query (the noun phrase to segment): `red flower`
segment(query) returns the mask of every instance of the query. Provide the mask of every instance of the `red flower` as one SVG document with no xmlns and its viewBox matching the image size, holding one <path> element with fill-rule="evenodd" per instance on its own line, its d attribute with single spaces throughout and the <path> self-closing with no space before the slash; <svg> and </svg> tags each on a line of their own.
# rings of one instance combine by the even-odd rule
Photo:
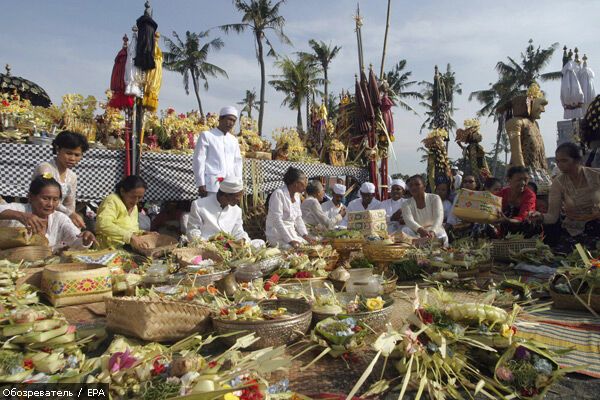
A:
<svg viewBox="0 0 600 400">
<path fill-rule="evenodd" d="M 185 119 L 186 117 L 186 115 L 182 113 L 177 116 L 181 119 Z"/>
<path fill-rule="evenodd" d="M 162 363 L 161 363 L 160 359 L 157 358 L 153 363 L 153 370 L 152 368 L 151 374 L 155 376 L 160 374 L 166 371 L 166 366 Z"/>
<path fill-rule="evenodd" d="M 167 114 L 169 115 L 175 112 L 175 109 L 171 107 L 170 106 L 167 110 Z"/>
<path fill-rule="evenodd" d="M 362 327 L 358 325 L 356 325 L 351 329 L 355 332 L 359 332 L 362 331 Z"/>
<path fill-rule="evenodd" d="M 3 100 L 2 103 L 3 106 L 7 107 L 11 104 L 6 100 Z"/>
<path fill-rule="evenodd" d="M 267 291 L 271 290 L 272 284 L 272 282 L 268 281 L 264 284 L 264 290 Z"/>
<path fill-rule="evenodd" d="M 224 181 L 224 177 L 218 177 L 217 179 L 217 183 L 218 181 L 219 183 Z"/>
<path fill-rule="evenodd" d="M 32 360 L 30 359 L 25 359 L 23 362 L 23 368 L 27 370 L 30 370 L 34 368 L 34 365 Z"/>
<path fill-rule="evenodd" d="M 516 335 L 517 331 L 517 330 L 516 326 L 511 326 L 511 328 L 509 328 L 513 331 L 513 335 Z"/>
<path fill-rule="evenodd" d="M 273 274 L 269 280 L 271 282 L 275 284 L 279 282 L 280 278 L 280 276 L 276 273 L 274 274 Z"/>
<path fill-rule="evenodd" d="M 302 279 L 311 278 L 312 276 L 312 274 L 308 271 L 299 271 L 301 272 L 297 272 L 294 276 L 295 278 Z"/>
<path fill-rule="evenodd" d="M 210 368 L 213 368 L 217 366 L 218 365 L 217 361 L 213 361 L 215 360 L 211 361 L 208 363 L 208 367 Z"/>
<path fill-rule="evenodd" d="M 426 324 L 430 324 L 433 323 L 433 315 L 422 308 L 418 308 L 417 312 L 421 321 Z"/>
<path fill-rule="evenodd" d="M 220 315 L 223 316 L 224 316 L 229 314 L 229 310 L 225 308 L 222 308 L 220 311 Z"/>
</svg>

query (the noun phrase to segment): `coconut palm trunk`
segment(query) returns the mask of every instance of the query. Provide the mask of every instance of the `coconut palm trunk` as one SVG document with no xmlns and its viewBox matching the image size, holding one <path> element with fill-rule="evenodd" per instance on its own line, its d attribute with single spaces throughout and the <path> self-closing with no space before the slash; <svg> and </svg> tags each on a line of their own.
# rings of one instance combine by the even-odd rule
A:
<svg viewBox="0 0 600 400">
<path fill-rule="evenodd" d="M 327 105 L 328 105 L 328 69 L 326 68 L 323 69 L 324 83 L 324 104 Z"/>
<path fill-rule="evenodd" d="M 203 119 L 204 115 L 200 97 L 199 94 L 199 90 L 198 79 L 193 71 L 191 73 L 192 81 L 194 88 L 195 95 L 197 100 L 200 114 Z"/>
<path fill-rule="evenodd" d="M 302 124 L 302 109 L 301 104 L 299 104 L 297 110 L 297 128 L 299 132 L 302 132 L 303 128 Z"/>
<path fill-rule="evenodd" d="M 263 48 L 262 39 L 258 31 L 256 34 L 257 45 L 258 51 L 258 57 L 260 66 L 261 76 L 261 82 L 259 104 L 258 131 L 259 135 L 262 135 L 262 130 L 264 113 L 265 95 L 265 70 L 264 53 Z"/>
</svg>

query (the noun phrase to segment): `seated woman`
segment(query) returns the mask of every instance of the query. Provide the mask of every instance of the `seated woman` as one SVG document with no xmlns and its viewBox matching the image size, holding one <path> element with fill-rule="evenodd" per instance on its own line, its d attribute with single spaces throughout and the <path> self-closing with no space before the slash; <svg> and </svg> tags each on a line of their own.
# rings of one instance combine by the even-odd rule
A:
<svg viewBox="0 0 600 400">
<path fill-rule="evenodd" d="M 526 237 L 530 237 L 539 232 L 533 227 L 529 220 L 530 214 L 534 213 L 536 208 L 536 194 L 527 186 L 529 179 L 529 173 L 528 169 L 522 166 L 513 166 L 508 169 L 507 174 L 507 179 L 508 185 L 495 194 L 502 198 L 502 206 L 501 225 L 503 234 L 512 233 L 523 233 Z"/>
<path fill-rule="evenodd" d="M 140 176 L 133 175 L 124 178 L 117 184 L 115 192 L 105 198 L 98 209 L 96 220 L 96 233 L 101 246 L 105 248 L 112 247 L 121 247 L 128 244 L 134 247 L 143 247 L 139 239 L 144 232 L 140 230 L 138 222 L 138 209 L 137 205 L 142 199 L 147 188 L 147 184 Z"/>
<path fill-rule="evenodd" d="M 450 200 L 450 185 L 445 182 L 437 184 L 435 188 L 435 194 L 439 196 L 442 201 L 443 212 L 444 216 L 444 222 L 446 222 L 451 212 L 452 207 L 452 203 Z"/>
<path fill-rule="evenodd" d="M 483 188 L 484 191 L 487 191 L 493 194 L 498 192 L 500 191 L 502 187 L 502 183 L 499 179 L 494 177 L 490 177 L 485 180 Z"/>
<path fill-rule="evenodd" d="M 321 203 L 325 193 L 321 182 L 317 181 L 311 181 L 306 188 L 307 198 L 302 202 L 301 207 L 302 217 L 306 225 L 313 227 L 317 230 L 328 229 L 332 229 L 341 222 L 343 217 L 345 214 L 345 209 L 340 210 L 336 215 L 329 217 L 323 210 Z"/>
<path fill-rule="evenodd" d="M 435 194 L 425 193 L 425 183 L 423 179 L 420 175 L 415 175 L 408 180 L 408 185 L 411 196 L 402 206 L 402 214 L 406 226 L 401 230 L 406 234 L 415 238 L 437 238 L 443 241 L 446 247 L 448 244 L 448 237 L 443 226 L 443 208 L 441 198 Z"/>
<path fill-rule="evenodd" d="M 90 231 L 81 232 L 67 215 L 57 211 L 62 196 L 60 184 L 48 173 L 33 179 L 30 185 L 28 196 L 29 200 L 28 204 L 12 203 L 0 205 L 0 226 L 13 227 L 26 227 L 30 233 L 44 235 L 47 239 L 50 247 L 56 250 L 66 247 L 75 248 L 87 248 L 97 241 Z"/>
<path fill-rule="evenodd" d="M 314 243 L 313 239 L 309 237 L 306 227 L 302 218 L 301 203 L 300 196 L 305 191 L 307 184 L 307 176 L 300 170 L 290 166 L 284 175 L 283 179 L 285 186 L 276 190 L 271 194 L 268 206 L 268 212 L 266 220 L 266 238 L 268 243 L 273 246 L 288 247 L 297 247 L 307 242 Z"/>
<path fill-rule="evenodd" d="M 80 228 L 84 228 L 85 224 L 82 217 L 75 212 L 76 202 L 77 176 L 72 170 L 78 164 L 89 147 L 87 140 L 83 135 L 69 131 L 61 131 L 52 142 L 53 152 L 55 156 L 53 160 L 39 164 L 34 171 L 33 178 L 48 173 L 60 184 L 62 194 L 61 201 L 57 210 L 69 216 L 75 225 Z"/>
<path fill-rule="evenodd" d="M 595 247 L 600 235 L 600 170 L 582 166 L 583 156 L 580 147 L 573 143 L 564 143 L 557 148 L 555 153 L 557 165 L 562 173 L 555 177 L 550 188 L 548 212 L 544 214 L 536 214 L 536 220 L 549 224 L 560 223 L 561 209 L 564 209 L 565 217 L 561 224 L 561 235 L 546 235 L 551 239 L 560 237 L 560 242 L 565 244 L 569 248 L 578 243 Z M 559 244 L 557 239 L 556 242 L 551 244 Z"/>
</svg>

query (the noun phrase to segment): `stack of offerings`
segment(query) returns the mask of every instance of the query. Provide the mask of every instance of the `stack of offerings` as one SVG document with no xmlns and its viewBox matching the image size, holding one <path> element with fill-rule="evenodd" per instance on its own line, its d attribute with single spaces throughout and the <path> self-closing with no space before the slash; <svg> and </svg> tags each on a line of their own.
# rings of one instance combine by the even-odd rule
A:
<svg viewBox="0 0 600 400">
<path fill-rule="evenodd" d="M 26 274 L 20 269 L 21 264 L 13 263 L 7 260 L 0 260 L 0 304 L 11 306 L 20 306 L 39 302 L 39 298 L 34 288 L 27 284 L 21 285 L 17 285 L 16 282 Z"/>
<path fill-rule="evenodd" d="M 386 210 L 370 210 L 372 211 L 348 212 L 348 229 L 360 231 L 365 236 L 378 235 L 387 233 Z"/>
<path fill-rule="evenodd" d="M 455 202 L 454 211 L 455 216 L 465 222 L 480 223 L 492 223 L 497 222 L 500 213 L 502 209 L 502 199 L 486 191 L 473 191 L 466 189 L 461 189 L 458 194 Z"/>
</svg>

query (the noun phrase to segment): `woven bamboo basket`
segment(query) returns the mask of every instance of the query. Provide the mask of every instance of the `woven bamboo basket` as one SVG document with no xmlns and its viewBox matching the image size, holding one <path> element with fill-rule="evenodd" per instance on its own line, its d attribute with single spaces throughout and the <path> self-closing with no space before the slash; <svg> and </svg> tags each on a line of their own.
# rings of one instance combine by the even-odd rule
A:
<svg viewBox="0 0 600 400">
<path fill-rule="evenodd" d="M 573 310 L 590 311 L 572 294 L 564 294 L 556 292 L 551 286 L 549 292 L 553 301 L 553 308 L 569 310 Z M 592 309 L 597 312 L 600 312 L 600 295 L 594 294 L 590 296 L 584 292 L 584 294 L 577 295 Z"/>
<path fill-rule="evenodd" d="M 177 261 L 182 267 L 186 267 L 193 264 L 192 260 L 196 257 L 200 256 L 204 259 L 208 259 L 212 260 L 216 263 L 219 263 L 223 261 L 223 258 L 217 253 L 207 249 L 187 247 L 185 248 L 177 248 L 172 251 L 173 255 Z"/>
<path fill-rule="evenodd" d="M 378 333 L 385 331 L 386 325 L 390 320 L 392 314 L 394 301 L 393 299 L 389 299 L 386 306 L 380 310 L 345 314 L 338 314 L 338 316 L 349 316 L 368 325 L 372 330 Z M 329 317 L 333 316 L 333 314 L 320 313 L 313 311 L 313 325 Z"/>
<path fill-rule="evenodd" d="M 186 278 L 183 282 L 184 285 L 189 286 L 201 287 L 210 285 L 215 282 L 223 278 L 228 275 L 231 271 L 231 269 L 223 266 L 221 269 L 209 274 L 188 274 Z"/>
<path fill-rule="evenodd" d="M 230 320 L 221 319 L 218 317 L 213 317 L 213 325 L 218 334 L 225 334 L 240 331 L 246 331 L 237 335 L 221 338 L 227 345 L 232 346 L 236 341 L 237 337 L 253 331 L 259 339 L 246 350 L 256 350 L 272 346 L 274 347 L 284 345 L 295 341 L 302 337 L 308 330 L 310 326 L 312 316 L 311 307 L 306 301 L 298 299 L 278 299 L 276 300 L 266 300 L 259 303 L 263 309 L 274 310 L 283 307 L 295 315 L 289 318 L 281 319 L 252 321 Z"/>
<path fill-rule="evenodd" d="M 91 303 L 101 301 L 106 297 L 112 297 L 112 281 L 110 271 L 108 267 L 97 264 L 82 264 L 72 263 L 70 264 L 59 264 L 49 265 L 45 267 L 42 276 L 41 288 L 50 301 L 55 307 Z"/>
<path fill-rule="evenodd" d="M 175 341 L 186 337 L 192 334 L 202 334 L 210 328 L 210 309 L 205 306 L 189 302 L 174 301 L 161 299 L 138 297 L 105 298 L 108 331 L 138 338 L 148 341 Z"/>
<path fill-rule="evenodd" d="M 148 244 L 148 248 L 141 248 L 132 246 L 134 251 L 145 256 L 150 257 L 157 257 L 162 256 L 172 251 L 177 247 L 178 243 L 177 239 L 171 236 L 162 234 L 148 234 L 141 236 L 142 243 Z"/>
<path fill-rule="evenodd" d="M 25 246 L 23 247 L 18 247 L 2 251 L 0 251 L 0 259 L 6 259 L 10 261 L 15 263 L 24 262 L 33 262 L 46 259 L 52 255 L 52 251 L 49 247 L 45 246 Z"/>
<path fill-rule="evenodd" d="M 405 245 L 387 245 L 371 244 L 367 244 L 363 246 L 363 252 L 365 256 L 370 260 L 376 262 L 393 262 L 401 260 L 405 258 L 405 255 L 409 248 Z"/>
<path fill-rule="evenodd" d="M 285 278 L 281 279 L 281 283 L 310 283 L 319 282 L 327 280 L 326 276 L 322 277 L 302 278 Z"/>
<path fill-rule="evenodd" d="M 383 286 L 384 294 L 388 295 L 395 292 L 397 286 L 398 276 L 394 274 L 391 276 L 385 276 L 384 279 Z"/>
<path fill-rule="evenodd" d="M 32 246 L 48 246 L 48 241 L 45 236 L 37 234 L 31 235 L 28 233 L 26 228 L 14 227 L 0 227 L 0 250 L 9 249 L 17 247 Z"/>
<path fill-rule="evenodd" d="M 536 239 L 529 239 L 511 240 L 500 239 L 491 241 L 490 254 L 491 258 L 495 260 L 506 261 L 510 261 L 511 252 L 516 253 L 524 249 L 529 248 L 535 248 L 537 243 Z"/>
</svg>

